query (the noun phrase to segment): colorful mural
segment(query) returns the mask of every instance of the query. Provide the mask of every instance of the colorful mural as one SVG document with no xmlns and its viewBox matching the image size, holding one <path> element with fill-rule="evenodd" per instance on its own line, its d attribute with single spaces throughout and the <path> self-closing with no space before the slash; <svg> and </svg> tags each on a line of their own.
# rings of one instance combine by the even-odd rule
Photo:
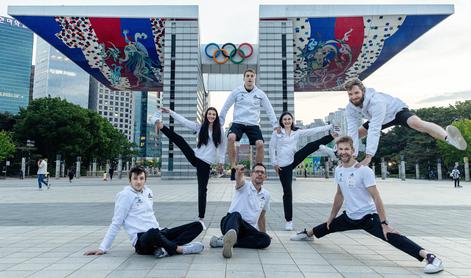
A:
<svg viewBox="0 0 471 278">
<path fill-rule="evenodd" d="M 16 18 L 78 65 L 103 84 L 113 90 L 158 91 L 162 89 L 163 67 L 163 53 L 166 18 L 111 18 L 46 16 L 16 16 Z"/>
<path fill-rule="evenodd" d="M 448 15 L 390 15 L 382 16 L 343 17 L 331 18 L 292 18 L 294 30 L 293 42 L 294 50 L 294 67 L 295 91 L 309 91 L 342 90 L 342 85 L 348 78 L 357 77 L 364 79 L 416 39 L 448 16 Z"/>
</svg>

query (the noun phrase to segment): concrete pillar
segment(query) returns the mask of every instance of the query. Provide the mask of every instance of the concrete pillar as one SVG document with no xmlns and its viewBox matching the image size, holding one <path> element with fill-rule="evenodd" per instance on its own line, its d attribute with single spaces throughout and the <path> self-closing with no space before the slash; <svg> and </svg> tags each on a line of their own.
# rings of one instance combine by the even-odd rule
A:
<svg viewBox="0 0 471 278">
<path fill-rule="evenodd" d="M 95 158 L 94 157 L 92 164 L 92 176 L 96 176 L 97 174 L 97 162 Z"/>
<path fill-rule="evenodd" d="M 129 171 L 129 163 L 130 165 L 129 161 L 126 161 L 126 165 L 125 170 L 128 171 Z"/>
<path fill-rule="evenodd" d="M 55 175 L 55 179 L 59 179 L 60 177 L 60 169 L 61 159 L 61 155 L 59 154 L 56 155 L 56 160 Z"/>
<path fill-rule="evenodd" d="M 465 177 L 465 181 L 470 181 L 470 176 L 469 161 L 468 157 L 464 157 L 464 167 Z"/>
<path fill-rule="evenodd" d="M 437 159 L 437 174 L 438 180 L 442 180 L 442 173 L 441 160 L 439 159 Z"/>
<path fill-rule="evenodd" d="M 385 158 L 381 158 L 381 176 L 383 180 L 385 180 L 387 176 L 387 168 L 386 163 L 384 159 Z"/>
<path fill-rule="evenodd" d="M 375 165 L 373 162 L 372 166 L 372 170 L 375 175 Z"/>
<path fill-rule="evenodd" d="M 65 161 L 61 161 L 61 177 L 65 177 L 66 176 L 65 167 Z"/>
<path fill-rule="evenodd" d="M 76 177 L 77 179 L 80 178 L 81 161 L 81 157 L 79 156 L 77 157 L 76 168 Z"/>
<path fill-rule="evenodd" d="M 406 171 L 404 157 L 403 155 L 399 156 L 401 157 L 400 168 L 400 172 L 401 180 L 404 181 L 406 180 Z"/>
<path fill-rule="evenodd" d="M 121 179 L 122 177 L 122 157 L 123 156 L 119 155 L 118 164 L 118 178 Z"/>
<path fill-rule="evenodd" d="M 416 175 L 416 179 L 420 179 L 420 169 L 419 164 L 420 163 L 416 162 L 415 167 Z"/>
<path fill-rule="evenodd" d="M 326 159 L 325 162 L 325 166 L 324 164 L 325 170 L 325 177 L 327 180 L 330 176 L 330 166 L 329 159 Z"/>
<path fill-rule="evenodd" d="M 134 157 L 132 157 L 131 163 L 131 167 L 135 167 L 136 162 L 136 158 Z"/>
<path fill-rule="evenodd" d="M 24 179 L 25 178 L 26 168 L 26 159 L 27 158 L 23 157 L 21 159 L 21 179 Z"/>
</svg>

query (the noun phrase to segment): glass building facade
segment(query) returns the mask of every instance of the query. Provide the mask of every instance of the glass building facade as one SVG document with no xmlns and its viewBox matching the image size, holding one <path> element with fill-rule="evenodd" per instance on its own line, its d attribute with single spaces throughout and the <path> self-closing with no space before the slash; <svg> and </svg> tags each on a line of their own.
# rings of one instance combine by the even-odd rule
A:
<svg viewBox="0 0 471 278">
<path fill-rule="evenodd" d="M 34 78 L 33 98 L 49 97 L 59 97 L 84 108 L 89 108 L 89 74 L 83 70 L 68 58 L 61 53 L 42 39 L 38 37 L 36 49 L 36 62 Z"/>
<path fill-rule="evenodd" d="M 29 102 L 30 80 L 32 59 L 33 41 L 33 33 L 25 26 L 18 21 L 12 18 L 0 16 L 0 113 L 8 112 L 14 114 L 18 113 L 20 108 L 27 106 Z"/>
</svg>

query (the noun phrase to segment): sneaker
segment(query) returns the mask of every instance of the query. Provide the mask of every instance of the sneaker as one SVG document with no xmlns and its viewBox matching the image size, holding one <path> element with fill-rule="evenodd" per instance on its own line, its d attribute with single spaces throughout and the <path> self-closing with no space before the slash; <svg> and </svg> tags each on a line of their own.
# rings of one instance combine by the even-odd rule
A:
<svg viewBox="0 0 471 278">
<path fill-rule="evenodd" d="M 167 251 L 165 249 L 161 248 L 157 248 L 154 252 L 154 254 L 153 254 L 156 259 L 161 259 L 159 258 L 167 257 L 168 255 Z"/>
<path fill-rule="evenodd" d="M 218 248 L 223 247 L 223 237 L 212 236 L 210 240 L 210 247 L 214 248 Z"/>
<path fill-rule="evenodd" d="M 224 235 L 223 240 L 223 249 L 222 253 L 224 258 L 231 258 L 232 256 L 233 251 L 233 247 L 237 241 L 237 234 L 235 230 L 233 229 L 231 229 Z"/>
<path fill-rule="evenodd" d="M 320 145 L 319 147 L 319 151 L 320 151 L 325 154 L 329 156 L 332 161 L 336 161 L 337 159 L 337 157 L 334 151 L 330 148 L 324 145 Z"/>
<path fill-rule="evenodd" d="M 443 270 L 444 269 L 442 261 L 433 254 L 427 254 L 426 259 L 426 265 L 424 269 L 424 273 L 429 274 L 437 273 Z"/>
<path fill-rule="evenodd" d="M 460 150 L 466 150 L 467 146 L 467 144 L 458 128 L 455 127 L 451 125 L 450 125 L 446 127 L 446 134 L 447 132 L 446 142 L 451 145 Z"/>
<path fill-rule="evenodd" d="M 295 241 L 309 241 L 314 239 L 313 236 L 309 236 L 306 229 L 302 230 L 304 231 L 299 232 L 296 234 L 292 236 L 291 236 L 290 240 Z"/>
<path fill-rule="evenodd" d="M 199 222 L 201 223 L 203 230 L 207 230 L 207 228 L 205 224 L 203 219 L 200 219 Z"/>
<path fill-rule="evenodd" d="M 293 222 L 291 221 L 287 221 L 285 225 L 285 230 L 288 231 L 292 231 L 293 229 Z"/>
<path fill-rule="evenodd" d="M 235 180 L 235 176 L 236 170 L 237 169 L 233 168 L 231 170 L 230 180 L 233 180 L 231 181 Z"/>
<path fill-rule="evenodd" d="M 160 111 L 156 111 L 156 113 L 155 111 L 151 118 L 151 123 L 155 125 L 157 121 L 158 122 L 161 122 L 161 115 Z"/>
<path fill-rule="evenodd" d="M 189 254 L 197 254 L 201 253 L 204 249 L 204 245 L 200 242 L 192 242 L 182 246 L 183 250 L 182 254 L 186 255 Z"/>
</svg>

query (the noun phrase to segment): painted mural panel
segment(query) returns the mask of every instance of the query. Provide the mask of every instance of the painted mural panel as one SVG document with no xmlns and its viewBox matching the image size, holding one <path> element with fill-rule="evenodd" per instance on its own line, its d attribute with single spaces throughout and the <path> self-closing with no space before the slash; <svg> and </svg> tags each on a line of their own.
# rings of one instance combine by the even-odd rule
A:
<svg viewBox="0 0 471 278">
<path fill-rule="evenodd" d="M 348 78 L 355 77 L 365 78 L 420 36 L 449 15 L 389 15 L 387 16 L 370 16 L 326 18 L 293 18 L 294 36 L 294 67 L 295 91 L 309 91 L 342 90 L 342 85 Z"/>
<path fill-rule="evenodd" d="M 47 16 L 16 16 L 16 18 L 78 65 L 103 84 L 113 90 L 158 91 L 162 89 L 163 67 L 163 53 L 166 18 L 111 18 Z"/>
</svg>

